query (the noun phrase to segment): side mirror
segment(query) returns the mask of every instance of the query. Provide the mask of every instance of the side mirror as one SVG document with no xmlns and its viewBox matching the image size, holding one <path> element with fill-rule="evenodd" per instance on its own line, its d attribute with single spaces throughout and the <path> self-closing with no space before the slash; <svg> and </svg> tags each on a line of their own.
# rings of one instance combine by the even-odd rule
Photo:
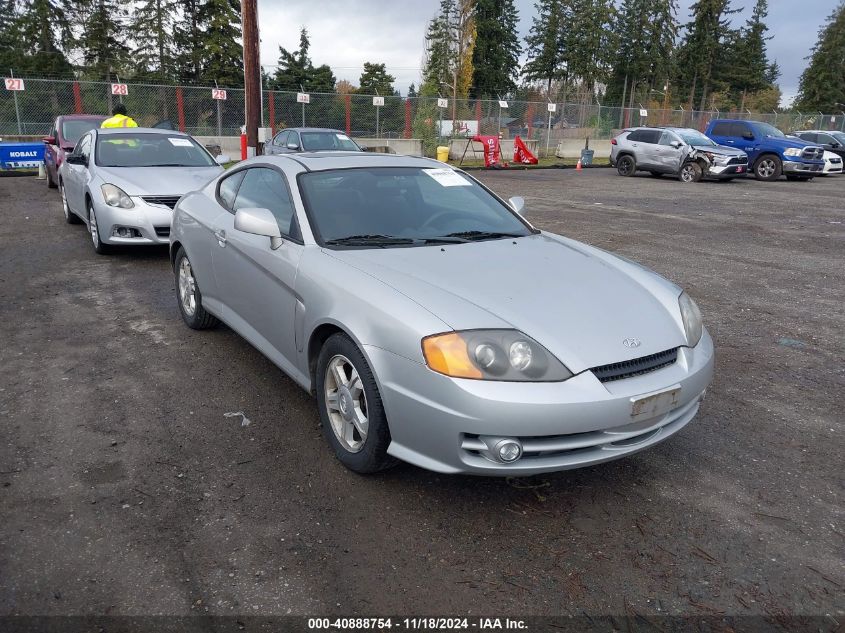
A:
<svg viewBox="0 0 845 633">
<path fill-rule="evenodd" d="M 748 140 L 754 140 L 755 136 L 751 133 L 747 132 L 742 135 L 742 137 L 743 139 Z"/>
<path fill-rule="evenodd" d="M 42 139 L 45 144 L 53 145 L 56 144 L 56 138 L 53 136 L 47 136 Z"/>
<path fill-rule="evenodd" d="M 513 196 L 508 201 L 512 209 L 517 213 L 522 216 L 523 214 L 523 210 L 525 205 L 525 201 L 523 197 L 519 196 Z"/>
<path fill-rule="evenodd" d="M 68 164 L 79 165 L 87 166 L 87 161 L 85 157 L 81 155 L 70 154 L 65 159 Z"/>
<path fill-rule="evenodd" d="M 215 160 L 218 165 L 224 165 L 232 161 L 231 157 L 227 154 L 219 154 L 219 155 L 215 157 Z"/>
<path fill-rule="evenodd" d="M 283 244 L 282 236 L 275 217 L 267 208 L 242 208 L 236 212 L 234 220 L 234 228 L 239 231 L 246 233 L 269 237 L 271 241 L 271 249 L 276 250 Z"/>
<path fill-rule="evenodd" d="M 294 151 L 298 151 L 300 148 L 298 144 L 294 143 L 288 143 L 286 146 L 287 149 Z"/>
<path fill-rule="evenodd" d="M 670 144 L 673 148 L 678 149 L 682 147 L 682 143 L 681 142 L 676 140 L 677 141 L 672 141 Z"/>
</svg>

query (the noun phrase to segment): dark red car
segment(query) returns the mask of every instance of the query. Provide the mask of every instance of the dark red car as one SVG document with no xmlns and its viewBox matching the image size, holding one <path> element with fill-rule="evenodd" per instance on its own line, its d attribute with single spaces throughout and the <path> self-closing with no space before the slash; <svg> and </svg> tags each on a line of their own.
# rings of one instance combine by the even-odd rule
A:
<svg viewBox="0 0 845 633">
<path fill-rule="evenodd" d="M 76 143 L 85 133 L 94 128 L 98 128 L 102 122 L 109 117 L 102 115 L 75 114 L 58 116 L 49 135 L 42 140 L 46 144 L 44 158 L 48 187 L 56 188 L 58 181 L 58 170 L 66 155 L 72 151 Z"/>
</svg>

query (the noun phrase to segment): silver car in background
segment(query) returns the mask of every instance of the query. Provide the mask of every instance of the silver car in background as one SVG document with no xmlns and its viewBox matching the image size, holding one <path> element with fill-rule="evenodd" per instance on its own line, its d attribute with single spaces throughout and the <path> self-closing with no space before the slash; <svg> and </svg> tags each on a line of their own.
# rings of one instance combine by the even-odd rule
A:
<svg viewBox="0 0 845 633">
<path fill-rule="evenodd" d="M 343 132 L 335 129 L 301 127 L 299 128 L 287 128 L 278 132 L 270 142 L 265 144 L 264 151 L 267 155 L 305 152 L 328 151 L 364 151 L 359 145 Z"/>
<path fill-rule="evenodd" d="M 746 153 L 737 149 L 717 144 L 708 137 L 697 130 L 689 128 L 662 128 L 640 127 L 624 130 L 612 140 L 610 161 L 621 176 L 632 176 L 638 171 L 646 171 L 657 177 L 667 174 L 676 176 L 683 182 L 696 182 L 705 177 L 722 180 L 729 180 L 748 173 L 748 158 Z"/>
<path fill-rule="evenodd" d="M 59 169 L 59 183 L 65 220 L 71 224 L 83 222 L 87 225 L 96 253 L 105 254 L 112 245 L 168 244 L 173 207 L 184 193 L 201 187 L 224 170 L 221 164 L 230 161 L 226 154 L 215 158 L 189 135 L 171 130 L 136 128 L 98 129 L 86 133 L 78 142 Z"/>
<path fill-rule="evenodd" d="M 357 153 L 315 153 L 251 158 L 177 203 L 170 244 L 179 310 L 188 327 L 203 329 L 224 321 L 308 391 L 316 394 L 324 434 L 342 463 L 357 472 L 374 472 L 400 459 L 437 472 L 491 475 L 526 475 L 600 463 L 640 451 L 675 434 L 695 417 L 713 372 L 714 348 L 695 303 L 677 286 L 637 264 L 573 240 L 535 229 L 521 214 L 522 198 L 506 203 L 468 175 L 431 159 Z"/>
</svg>

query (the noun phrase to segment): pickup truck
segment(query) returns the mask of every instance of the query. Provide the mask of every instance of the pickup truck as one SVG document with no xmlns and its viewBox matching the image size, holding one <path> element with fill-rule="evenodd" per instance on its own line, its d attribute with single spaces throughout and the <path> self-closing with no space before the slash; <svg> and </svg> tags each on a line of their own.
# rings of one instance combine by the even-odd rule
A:
<svg viewBox="0 0 845 633">
<path fill-rule="evenodd" d="M 750 169 L 758 180 L 771 181 L 776 180 L 784 173 L 788 180 L 810 180 L 816 175 L 821 174 L 825 164 L 823 159 L 824 149 L 818 145 L 795 138 L 788 138 L 783 132 L 764 122 L 740 120 L 716 119 L 711 121 L 704 133 L 717 143 L 740 149 L 748 155 Z"/>
</svg>

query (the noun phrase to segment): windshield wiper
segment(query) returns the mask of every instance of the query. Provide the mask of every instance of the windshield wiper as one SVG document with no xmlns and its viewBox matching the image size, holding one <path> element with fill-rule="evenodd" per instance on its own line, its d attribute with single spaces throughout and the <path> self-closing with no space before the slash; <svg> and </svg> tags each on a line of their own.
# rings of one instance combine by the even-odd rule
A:
<svg viewBox="0 0 845 633">
<path fill-rule="evenodd" d="M 413 244 L 414 240 L 410 238 L 405 238 L 393 236 L 377 234 L 362 234 L 358 235 L 352 235 L 325 241 L 327 245 L 372 245 L 382 247 L 393 245 L 398 245 Z"/>
<path fill-rule="evenodd" d="M 457 232 L 448 234 L 441 237 L 448 238 L 460 238 L 469 241 L 477 241 L 491 239 L 493 239 L 524 237 L 525 235 L 513 233 L 485 231 L 471 230 L 469 231 Z"/>
</svg>

